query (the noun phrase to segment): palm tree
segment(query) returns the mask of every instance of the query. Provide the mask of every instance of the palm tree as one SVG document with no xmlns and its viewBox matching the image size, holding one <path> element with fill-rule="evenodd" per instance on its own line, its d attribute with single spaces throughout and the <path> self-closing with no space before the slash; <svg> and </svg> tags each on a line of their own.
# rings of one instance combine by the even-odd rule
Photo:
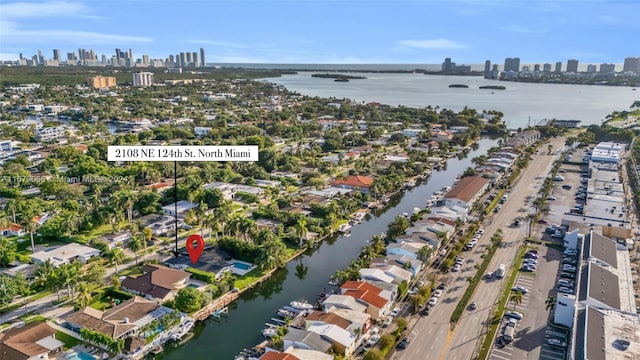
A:
<svg viewBox="0 0 640 360">
<path fill-rule="evenodd" d="M 83 282 L 78 285 L 78 289 L 76 298 L 76 302 L 80 308 L 84 308 L 88 306 L 93 302 L 92 293 L 92 287 L 90 283 L 86 282 Z"/>
<path fill-rule="evenodd" d="M 125 257 L 124 253 L 121 249 L 117 248 L 108 253 L 109 261 L 115 265 L 116 275 L 118 274 L 118 264 L 120 264 L 124 261 Z"/>
<path fill-rule="evenodd" d="M 413 311 L 415 312 L 419 311 L 419 310 L 421 306 L 424 301 L 424 298 L 419 294 L 415 294 L 410 297 L 409 300 L 413 307 Z"/>
<path fill-rule="evenodd" d="M 133 207 L 136 202 L 137 198 L 137 194 L 130 189 L 122 189 L 114 194 L 116 207 L 121 210 L 126 210 L 127 214 L 128 223 L 132 223 L 133 219 Z"/>
<path fill-rule="evenodd" d="M 545 310 L 549 311 L 553 311 L 555 309 L 555 305 L 557 300 L 556 297 L 549 296 L 545 301 Z"/>
<path fill-rule="evenodd" d="M 301 246 L 303 241 L 307 234 L 307 223 L 306 219 L 302 218 L 298 218 L 295 225 L 294 224 L 295 229 L 295 233 L 299 240 L 299 246 Z"/>
<path fill-rule="evenodd" d="M 216 240 L 220 226 L 220 224 L 215 214 L 216 213 L 212 211 L 208 211 L 202 218 L 202 225 L 203 227 L 207 227 L 209 230 L 209 241 L 211 241 L 212 237 L 212 233 L 216 233 Z"/>
<path fill-rule="evenodd" d="M 34 234 L 37 228 L 37 223 L 33 221 L 29 221 L 26 225 L 26 228 L 30 235 L 31 245 L 32 253 L 35 253 L 35 247 L 34 238 Z"/>
<path fill-rule="evenodd" d="M 138 265 L 138 251 L 141 250 L 142 246 L 142 240 L 138 235 L 134 235 L 129 241 L 127 244 L 127 248 L 133 252 L 134 252 L 136 265 Z"/>
<path fill-rule="evenodd" d="M 515 310 L 516 306 L 522 303 L 523 294 L 520 292 L 512 292 L 509 299 L 509 302 L 512 302 L 514 305 L 513 309 Z"/>
<path fill-rule="evenodd" d="M 70 211 L 66 211 L 62 214 L 62 218 L 59 226 L 64 230 L 64 235 L 70 236 L 77 228 L 79 221 L 78 214 L 74 213 Z"/>
</svg>

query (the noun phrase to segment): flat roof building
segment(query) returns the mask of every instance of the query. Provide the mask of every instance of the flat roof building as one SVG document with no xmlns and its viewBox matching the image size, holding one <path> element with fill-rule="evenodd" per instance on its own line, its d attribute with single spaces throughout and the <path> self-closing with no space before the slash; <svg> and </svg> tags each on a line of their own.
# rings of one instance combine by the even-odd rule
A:
<svg viewBox="0 0 640 360">
<path fill-rule="evenodd" d="M 602 142 L 597 144 L 592 151 L 591 157 L 591 161 L 598 162 L 610 162 L 619 163 L 622 157 L 622 155 L 626 147 L 626 144 L 615 143 L 611 142 Z"/>
</svg>

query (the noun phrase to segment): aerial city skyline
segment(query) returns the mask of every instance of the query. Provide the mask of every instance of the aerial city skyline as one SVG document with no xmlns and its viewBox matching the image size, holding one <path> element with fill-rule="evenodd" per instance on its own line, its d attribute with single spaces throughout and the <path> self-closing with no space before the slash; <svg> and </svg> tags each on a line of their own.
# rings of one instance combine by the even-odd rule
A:
<svg viewBox="0 0 640 360">
<path fill-rule="evenodd" d="M 295 2 L 253 1 L 248 12 L 246 1 L 185 2 L 179 8 L 168 2 L 160 2 L 151 7 L 145 2 L 128 2 L 126 9 L 101 2 L 56 0 L 52 1 L 4 2 L 0 6 L 0 60 L 17 60 L 20 53 L 27 54 L 36 49 L 49 47 L 54 44 L 61 49 L 93 48 L 99 54 L 111 53 L 115 47 L 139 49 L 151 58 L 163 58 L 177 49 L 204 48 L 210 55 L 207 61 L 213 63 L 260 63 L 355 64 L 440 63 L 444 57 L 456 58 L 460 63 L 477 64 L 487 59 L 502 59 L 515 55 L 532 63 L 542 63 L 546 60 L 575 59 L 596 64 L 618 62 L 640 46 L 636 35 L 640 29 L 635 17 L 640 11 L 640 3 L 624 1 L 563 1 L 535 0 L 527 2 L 484 0 L 416 1 L 384 2 L 342 1 L 337 12 L 336 2 L 320 0 Z M 341 26 L 324 26 L 328 20 Z M 157 24 L 174 24 L 180 27 L 161 26 Z"/>
</svg>

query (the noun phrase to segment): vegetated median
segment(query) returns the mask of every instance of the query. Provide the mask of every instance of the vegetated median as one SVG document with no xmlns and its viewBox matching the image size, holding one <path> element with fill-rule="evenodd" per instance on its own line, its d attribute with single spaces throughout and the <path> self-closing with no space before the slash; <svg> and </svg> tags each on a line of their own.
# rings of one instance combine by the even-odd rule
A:
<svg viewBox="0 0 640 360">
<path fill-rule="evenodd" d="M 513 285 L 517 277 L 524 255 L 528 248 L 527 246 L 522 246 L 517 253 L 516 260 L 514 264 L 511 268 L 497 307 L 491 319 L 491 323 L 488 330 L 477 358 L 480 359 L 486 359 L 491 348 L 491 344 L 499 327 L 504 310 L 506 305 L 509 300 L 509 296 Z"/>
<path fill-rule="evenodd" d="M 505 189 L 501 189 L 496 196 L 491 202 L 488 206 L 484 211 L 485 216 L 486 215 L 489 215 L 493 210 L 501 199 L 504 194 L 506 190 Z"/>
<path fill-rule="evenodd" d="M 491 237 L 491 245 L 490 245 L 482 263 L 480 264 L 474 277 L 471 279 L 470 284 L 455 308 L 451 316 L 450 320 L 451 321 L 453 328 L 464 312 L 468 305 L 468 303 L 480 281 L 482 280 L 483 276 L 491 261 L 493 256 L 502 242 L 502 233 L 500 229 Z"/>
</svg>

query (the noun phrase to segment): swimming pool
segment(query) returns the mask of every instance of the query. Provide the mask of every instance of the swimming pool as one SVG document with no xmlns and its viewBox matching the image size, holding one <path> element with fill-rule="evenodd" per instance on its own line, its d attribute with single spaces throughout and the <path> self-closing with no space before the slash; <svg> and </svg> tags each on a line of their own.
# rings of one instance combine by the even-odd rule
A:
<svg viewBox="0 0 640 360">
<path fill-rule="evenodd" d="M 97 359 L 93 356 L 89 354 L 79 350 L 74 350 L 74 352 L 65 355 L 63 359 L 66 360 L 95 360 Z"/>
<path fill-rule="evenodd" d="M 239 262 L 234 262 L 232 266 L 241 270 L 247 270 L 251 268 L 251 265 Z"/>
</svg>

